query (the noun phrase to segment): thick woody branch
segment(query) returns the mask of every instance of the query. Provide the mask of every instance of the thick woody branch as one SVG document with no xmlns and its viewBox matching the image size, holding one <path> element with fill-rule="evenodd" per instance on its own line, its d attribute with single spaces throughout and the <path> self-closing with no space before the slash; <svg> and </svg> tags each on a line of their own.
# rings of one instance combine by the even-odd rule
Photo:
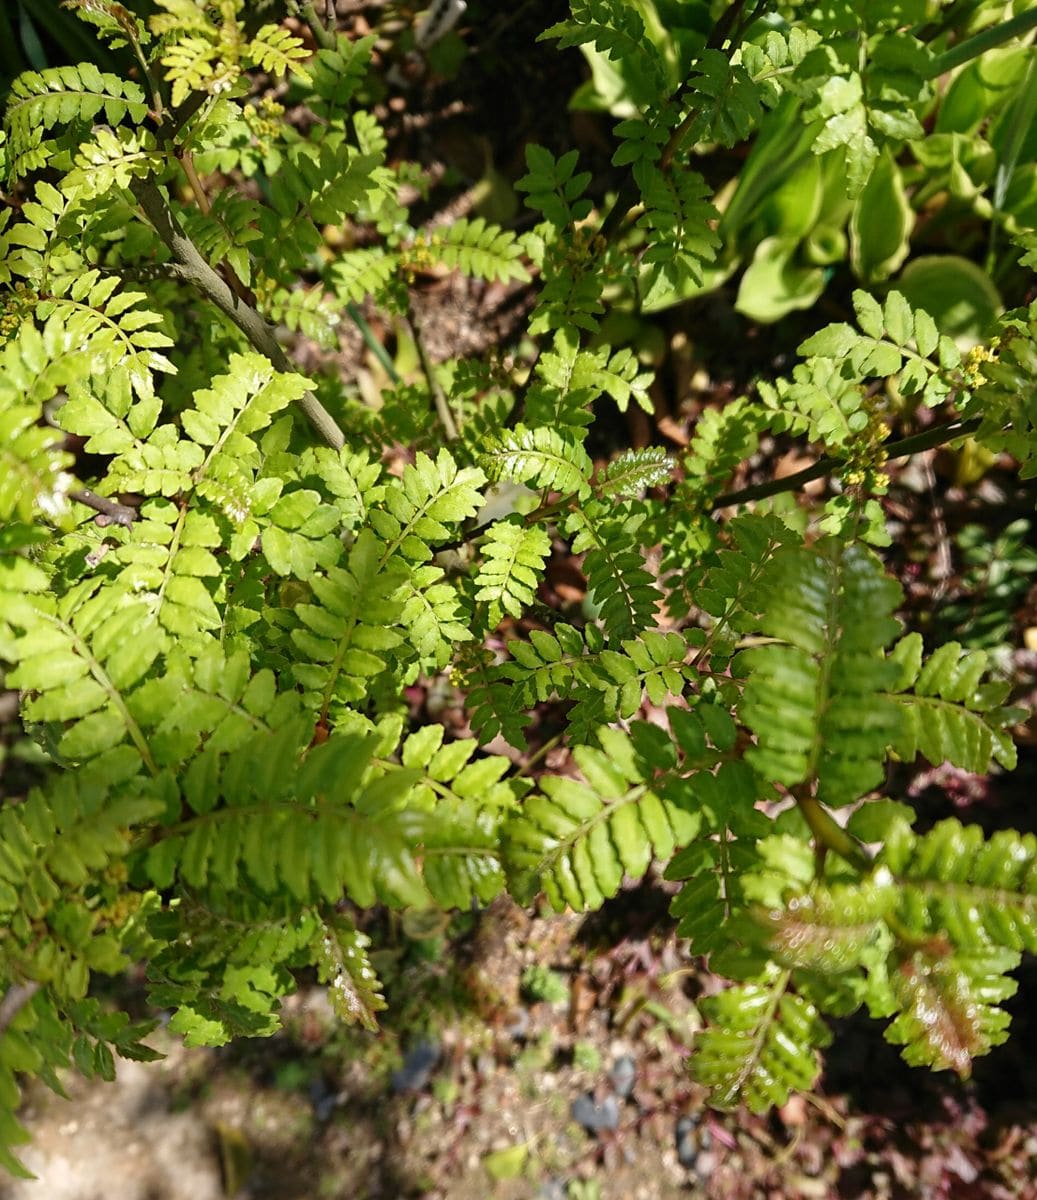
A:
<svg viewBox="0 0 1037 1200">
<path fill-rule="evenodd" d="M 133 182 L 132 189 L 145 214 L 172 256 L 175 276 L 192 287 L 224 313 L 241 331 L 255 349 L 265 356 L 278 371 L 291 372 L 293 368 L 266 320 L 231 289 L 227 283 L 205 260 L 189 237 L 185 234 L 159 188 L 150 179 Z M 298 400 L 299 406 L 319 437 L 334 449 L 341 449 L 345 443 L 343 431 L 311 391 Z"/>
</svg>

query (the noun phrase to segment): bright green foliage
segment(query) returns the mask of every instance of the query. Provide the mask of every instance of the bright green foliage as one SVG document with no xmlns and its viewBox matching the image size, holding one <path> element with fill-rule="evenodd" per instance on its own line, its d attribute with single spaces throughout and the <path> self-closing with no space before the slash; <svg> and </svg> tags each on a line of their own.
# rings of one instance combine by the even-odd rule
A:
<svg viewBox="0 0 1037 1200">
<path fill-rule="evenodd" d="M 998 947 L 1014 951 L 1034 951 L 1037 940 L 1037 841 L 1032 834 L 1021 835 L 1009 830 L 985 839 L 978 827 L 964 827 L 953 818 L 938 823 L 925 837 L 914 838 L 902 821 L 891 829 L 880 858 L 898 877 L 904 890 L 899 903 L 913 923 L 934 933 L 944 931 L 967 950 L 978 952 Z"/>
<path fill-rule="evenodd" d="M 584 219 L 591 210 L 591 201 L 582 197 L 591 177 L 589 172 L 575 172 L 579 153 L 574 149 L 556 160 L 546 148 L 530 143 L 526 148 L 526 160 L 529 173 L 516 182 L 516 187 L 529 193 L 526 204 L 542 213 L 545 219 L 560 229 L 568 227 L 575 221 Z"/>
<path fill-rule="evenodd" d="M 648 246 L 641 260 L 645 268 L 640 284 L 646 308 L 663 307 L 688 290 L 690 285 L 701 283 L 704 266 L 713 260 L 719 239 L 711 226 L 717 215 L 708 199 L 709 191 L 701 176 L 682 162 L 672 172 L 665 172 L 654 162 L 642 162 L 635 165 L 633 172 L 644 202 L 645 211 L 638 221 L 638 227 L 644 231 Z"/>
<path fill-rule="evenodd" d="M 663 94 L 667 80 L 666 68 L 654 44 L 646 38 L 644 23 L 636 8 L 617 0 L 575 0 L 571 5 L 572 19 L 558 23 L 544 32 L 540 37 L 557 39 L 560 47 L 591 44 L 615 61 L 635 66 L 648 83 L 645 95 L 637 97 L 642 103 L 653 103 Z"/>
<path fill-rule="evenodd" d="M 963 651 L 957 642 L 944 643 L 923 663 L 921 636 L 913 633 L 899 643 L 891 656 L 903 668 L 894 699 L 898 709 L 898 730 L 893 745 L 900 757 L 910 762 L 919 752 L 931 762 L 949 761 L 971 772 L 986 772 L 994 759 L 1010 770 L 1016 763 L 1015 745 L 1002 729 L 1017 714 L 1002 707 L 1009 686 L 996 682 L 982 682 L 987 669 L 988 655 L 982 650 Z M 913 688 L 913 694 L 905 694 L 908 687 Z"/>
<path fill-rule="evenodd" d="M 500 521 L 493 525 L 482 546 L 483 562 L 475 578 L 480 590 L 476 594 L 476 599 L 490 602 L 490 625 L 498 625 L 504 613 L 518 618 L 533 601 L 537 584 L 550 551 L 550 540 L 544 531 L 536 527 L 525 527 L 518 522 Z"/>
<path fill-rule="evenodd" d="M 505 826 L 505 860 L 511 890 L 520 897 L 534 894 L 541 886 L 557 912 L 568 906 L 579 912 L 596 907 L 617 892 L 624 875 L 636 879 L 643 875 L 653 857 L 668 858 L 697 831 L 697 820 L 654 793 L 644 779 L 631 742 L 619 730 L 604 728 L 599 733 L 601 748 L 582 746 L 573 754 L 586 782 L 560 777 L 542 779 L 539 791 L 526 796 L 521 813 Z"/>
<path fill-rule="evenodd" d="M 365 75 L 378 34 L 317 51 L 240 0 L 161 0 L 147 24 L 108 0 L 72 0 L 90 26 L 134 53 L 140 83 L 82 64 L 19 75 L 8 100 L 0 162 L 11 203 L 0 218 L 0 661 L 43 762 L 38 785 L 0 808 L 0 999 L 0 1165 L 17 1173 L 19 1077 L 57 1084 L 62 1067 L 111 1078 L 114 1054 L 147 1059 L 147 1030 L 90 998 L 92 978 L 144 963 L 150 1000 L 191 1045 L 273 1034 L 299 971 L 316 968 L 341 1019 L 373 1030 L 384 1001 L 361 911 L 373 907 L 471 909 L 507 888 L 525 902 L 542 889 L 555 909 L 594 910 L 657 864 L 682 885 L 671 906 L 680 934 L 732 987 L 707 1000 L 691 1068 L 719 1105 L 765 1108 L 814 1083 L 830 1017 L 867 1007 L 910 1061 L 958 1071 L 1005 1037 L 1009 970 L 1037 945 L 1037 842 L 945 822 L 918 836 L 905 804 L 875 796 L 891 759 L 1011 769 L 1016 711 L 986 652 L 899 636 L 900 589 L 865 544 L 889 544 L 880 497 L 891 422 L 909 426 L 919 403 L 972 422 L 979 445 L 1034 469 L 1035 312 L 1017 310 L 977 334 L 904 274 L 884 296 L 854 292 L 854 316 L 808 336 L 791 374 L 701 413 L 679 462 L 655 444 L 612 453 L 611 432 L 658 400 L 642 318 L 727 278 L 741 256 L 769 244 L 791 307 L 816 299 L 849 227 L 858 279 L 887 276 L 909 251 L 908 158 L 934 163 L 932 180 L 910 176 L 913 203 L 948 192 L 1026 243 L 1009 126 L 1022 93 L 994 101 L 976 70 L 959 66 L 939 104 L 929 82 L 945 51 L 969 46 L 954 22 L 924 45 L 921 8 L 896 4 L 789 6 L 784 28 L 668 33 L 651 4 L 582 0 L 547 34 L 615 75 L 617 206 L 571 151 L 529 145 L 520 190 L 538 222 L 521 233 L 478 216 L 421 228 L 406 199 L 429 186 L 417 165 L 394 162 Z M 408 372 L 405 336 L 394 364 L 374 341 L 396 319 L 405 334 L 416 274 L 434 268 L 532 291 L 526 334 L 497 361 L 451 360 Z M 746 508 L 738 492 L 766 433 L 802 439 L 840 461 L 840 491 L 820 510 Z M 394 382 L 379 397 L 297 342 L 331 349 L 353 319 Z M 415 697 L 455 685 L 475 736 L 415 717 Z M 755 136 L 740 183 L 727 191 L 705 156 Z M 572 767 L 539 775 L 545 728 L 556 729 Z M 582 572 L 584 587 L 562 594 L 551 555 Z M 985 149 L 996 149 L 1000 184 L 976 177 Z M 268 92 L 267 77 L 288 85 L 293 121 Z M 900 207 L 892 246 L 881 239 L 891 195 Z M 497 736 L 522 752 L 523 766 L 487 746 Z M 1013 244 L 1004 279 L 1026 270 Z M 828 809 L 857 804 L 845 826 Z M 963 332 L 988 339 L 963 354 Z M 369 325 L 357 305 L 389 314 Z"/>
<path fill-rule="evenodd" d="M 698 1037 L 692 1066 L 695 1079 L 711 1088 L 711 1102 L 719 1108 L 732 1108 L 743 1102 L 756 1113 L 784 1103 L 791 1091 L 811 1088 L 821 1070 L 816 1051 L 830 1042 L 830 1035 L 812 1004 L 788 991 L 788 971 L 774 971 L 764 982 L 731 988 L 705 1000 L 701 1005 L 711 1025 Z"/>
<path fill-rule="evenodd" d="M 441 230 L 436 230 L 428 241 L 428 251 L 445 266 L 460 269 L 463 273 L 479 278 L 506 282 L 510 279 L 526 280 L 530 277 L 519 260 L 522 248 L 514 234 L 486 222 L 482 217 L 472 221 L 462 219 Z M 415 244 L 412 252 L 418 253 L 424 248 L 420 242 Z"/>
<path fill-rule="evenodd" d="M 590 460 L 579 443 L 568 440 L 554 429 L 546 427 L 532 429 L 518 428 L 506 434 L 484 459 L 487 471 L 494 482 L 503 480 L 530 485 L 541 489 L 584 496 L 589 493 Z"/>
<path fill-rule="evenodd" d="M 759 740 L 747 755 L 757 773 L 791 788 L 816 778 L 820 800 L 833 805 L 848 804 L 881 782 L 886 749 L 897 733 L 897 713 L 883 692 L 895 679 L 895 667 L 879 655 L 898 627 L 891 614 L 900 592 L 867 553 L 857 548 L 821 543 L 817 549 L 795 548 L 779 553 L 768 581 L 772 599 L 764 606 L 760 629 L 781 642 L 744 651 L 740 665 L 750 673 L 740 713 Z"/>
<path fill-rule="evenodd" d="M 77 66 L 55 67 L 40 72 L 23 74 L 14 81 L 5 115 L 5 128 L 8 134 L 14 161 L 40 144 L 41 134 L 59 125 L 65 126 L 76 122 L 89 123 L 102 114 L 106 122 L 116 126 L 126 116 L 137 124 L 143 120 L 147 107 L 143 92 L 138 84 L 98 70 L 88 62 Z"/>
</svg>

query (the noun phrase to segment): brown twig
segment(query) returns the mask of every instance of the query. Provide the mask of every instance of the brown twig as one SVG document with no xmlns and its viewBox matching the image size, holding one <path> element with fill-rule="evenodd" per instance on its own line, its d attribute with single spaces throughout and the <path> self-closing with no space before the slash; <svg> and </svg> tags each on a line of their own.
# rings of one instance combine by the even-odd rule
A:
<svg viewBox="0 0 1037 1200">
<path fill-rule="evenodd" d="M 612 207 L 603 220 L 599 235 L 607 241 L 613 238 L 638 200 L 639 190 L 631 172 L 621 186 Z M 731 36 L 747 0 L 733 0 L 716 22 L 705 45 L 706 50 L 721 49 Z M 694 113 L 688 113 L 671 135 L 661 155 L 660 166 L 663 171 L 668 169 L 684 135 L 694 118 Z M 694 63 L 692 68 L 671 98 L 670 103 L 679 103 L 691 86 Z"/>
<path fill-rule="evenodd" d="M 184 232 L 162 193 L 153 180 L 135 180 L 131 185 L 135 196 L 159 237 L 172 255 L 175 276 L 191 286 L 223 312 L 241 331 L 255 349 L 268 358 L 277 371 L 292 372 L 293 367 L 277 340 L 272 328 L 260 313 L 235 292 L 221 276 L 204 259 L 193 242 Z M 297 403 L 320 438 L 335 450 L 344 447 L 345 438 L 341 428 L 312 392 L 307 392 Z"/>
<path fill-rule="evenodd" d="M 9 988 L 0 1001 L 0 1035 L 12 1024 L 18 1014 L 33 997 L 40 988 L 40 983 L 33 981 L 15 984 Z"/>
<path fill-rule="evenodd" d="M 437 415 L 448 441 L 456 441 L 459 436 L 458 426 L 447 396 L 435 373 L 435 369 L 428 349 L 424 332 L 418 320 L 407 321 L 417 349 L 421 366 L 432 395 Z"/>
<path fill-rule="evenodd" d="M 96 524 L 103 526 L 116 523 L 130 529 L 138 514 L 137 509 L 99 495 L 89 489 L 84 488 L 69 492 L 70 498 L 94 510 L 98 515 L 95 519 Z"/>
<path fill-rule="evenodd" d="M 788 491 L 798 490 L 806 484 L 829 475 L 844 465 L 845 460 L 834 457 L 824 457 L 810 467 L 789 476 L 750 486 L 717 497 L 712 506 L 712 511 L 765 498 Z M 918 434 L 885 444 L 886 459 L 902 458 L 969 435 L 980 426 L 980 418 L 974 418 L 967 421 L 958 420 L 937 426 Z"/>
</svg>

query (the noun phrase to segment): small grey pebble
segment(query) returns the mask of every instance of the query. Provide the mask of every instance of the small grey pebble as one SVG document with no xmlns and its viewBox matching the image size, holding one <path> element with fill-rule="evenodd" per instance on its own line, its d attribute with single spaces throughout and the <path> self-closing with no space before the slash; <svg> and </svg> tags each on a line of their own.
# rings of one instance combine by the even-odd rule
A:
<svg viewBox="0 0 1037 1200">
<path fill-rule="evenodd" d="M 695 1167 L 700 1149 L 699 1139 L 697 1135 L 697 1122 L 693 1117 L 685 1116 L 678 1119 L 675 1131 L 675 1138 L 677 1155 L 680 1165 L 690 1169 Z"/>
<path fill-rule="evenodd" d="M 427 1085 L 434 1069 L 439 1062 L 441 1050 L 438 1044 L 426 1039 L 415 1044 L 406 1054 L 402 1066 L 391 1074 L 391 1087 L 394 1092 L 419 1091 Z"/>
<path fill-rule="evenodd" d="M 570 1112 L 573 1120 L 591 1133 L 613 1130 L 618 1127 L 620 1115 L 618 1102 L 614 1096 L 607 1096 L 600 1104 L 596 1104 L 591 1094 L 587 1093 L 577 1098 L 571 1105 Z"/>
<path fill-rule="evenodd" d="M 308 1089 L 310 1099 L 316 1118 L 320 1121 L 325 1121 L 330 1118 L 338 1102 L 337 1094 L 329 1089 L 323 1079 L 318 1078 L 310 1082 Z"/>
<path fill-rule="evenodd" d="M 564 1180 L 554 1177 L 543 1182 L 537 1193 L 537 1200 L 566 1200 L 567 1190 L 566 1184 Z"/>
<path fill-rule="evenodd" d="M 527 1041 L 530 1023 L 529 1011 L 524 1005 L 512 1010 L 510 1023 L 505 1028 L 505 1033 L 514 1040 L 520 1042 Z"/>
<path fill-rule="evenodd" d="M 623 1055 L 615 1060 L 609 1072 L 609 1079 L 616 1095 L 622 1099 L 626 1099 L 632 1092 L 637 1076 L 637 1069 L 635 1061 L 631 1055 Z"/>
</svg>

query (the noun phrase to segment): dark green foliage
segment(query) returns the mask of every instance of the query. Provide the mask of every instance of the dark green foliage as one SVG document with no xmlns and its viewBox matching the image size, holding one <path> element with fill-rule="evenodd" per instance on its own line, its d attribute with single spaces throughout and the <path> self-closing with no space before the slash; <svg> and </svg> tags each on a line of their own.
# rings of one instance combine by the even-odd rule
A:
<svg viewBox="0 0 1037 1200">
<path fill-rule="evenodd" d="M 609 456 L 587 434 L 598 412 L 656 411 L 652 360 L 614 327 L 725 278 L 715 182 L 704 161 L 709 144 L 735 147 L 780 119 L 843 221 L 853 207 L 856 253 L 903 145 L 925 142 L 933 67 L 954 29 L 923 45 L 917 4 L 790 6 L 783 31 L 719 27 L 707 50 L 697 34 L 672 51 L 634 5 L 583 0 L 547 36 L 607 58 L 637 96 L 616 129 L 614 209 L 576 155 L 528 145 L 522 190 L 538 222 L 519 233 L 476 215 L 418 229 L 404 200 L 430 182 L 394 157 L 369 105 L 373 36 L 309 53 L 285 26 L 252 21 L 244 6 L 163 1 L 147 26 L 107 0 L 76 0 L 87 23 L 137 57 L 138 83 L 86 63 L 24 72 L 11 85 L 0 164 L 12 203 L 0 216 L 0 661 L 45 765 L 40 786 L 0 807 L 0 995 L 10 1011 L 0 1044 L 0 1165 L 17 1172 L 19 1076 L 56 1086 L 63 1066 L 111 1078 L 114 1055 L 148 1058 L 147 1031 L 90 999 L 91 979 L 144 963 L 150 1000 L 192 1044 L 271 1034 L 299 970 L 315 967 L 341 1019 L 374 1029 L 384 1002 L 361 912 L 369 907 L 471 909 L 507 888 L 525 902 L 542 890 L 556 909 L 592 910 L 657 864 L 682 885 L 671 908 L 690 950 L 734 985 L 707 1000 L 691 1068 L 719 1105 L 765 1108 L 814 1083 L 830 1016 L 867 1006 L 910 1061 L 958 1071 L 1005 1037 L 1011 967 L 1037 947 L 1037 852 L 1032 837 L 943 823 L 918 836 L 904 805 L 875 795 L 894 757 L 985 771 L 1014 765 L 1008 686 L 989 679 L 987 651 L 899 636 L 900 589 L 867 545 L 889 544 L 880 503 L 890 418 L 908 422 L 919 403 L 970 419 L 980 445 L 1034 469 L 1035 315 L 1010 312 L 966 355 L 937 315 L 899 291 L 853 293 L 854 316 L 811 335 L 790 375 L 702 414 L 680 462 L 653 444 Z M 404 380 L 411 287 L 418 271 L 457 270 L 507 288 L 535 288 L 527 329 L 537 357 L 430 364 Z M 726 496 L 769 435 L 802 438 L 839 461 L 840 489 L 813 522 L 750 508 L 719 521 L 713 511 L 759 495 Z M 347 319 L 358 323 L 392 381 L 376 404 L 333 363 L 297 373 L 277 338 L 280 325 L 330 350 Z M 475 737 L 415 716 L 418 696 L 446 691 L 449 672 Z M 401 320 L 397 370 L 357 306 L 370 303 Z M 566 770 L 537 774 L 548 722 L 558 724 Z M 565 554 L 586 585 L 561 599 L 552 556 Z M 294 121 L 261 88 L 288 76 Z M 520 766 L 488 744 L 499 738 L 531 756 Z M 829 808 L 857 805 L 844 828 Z"/>
</svg>

